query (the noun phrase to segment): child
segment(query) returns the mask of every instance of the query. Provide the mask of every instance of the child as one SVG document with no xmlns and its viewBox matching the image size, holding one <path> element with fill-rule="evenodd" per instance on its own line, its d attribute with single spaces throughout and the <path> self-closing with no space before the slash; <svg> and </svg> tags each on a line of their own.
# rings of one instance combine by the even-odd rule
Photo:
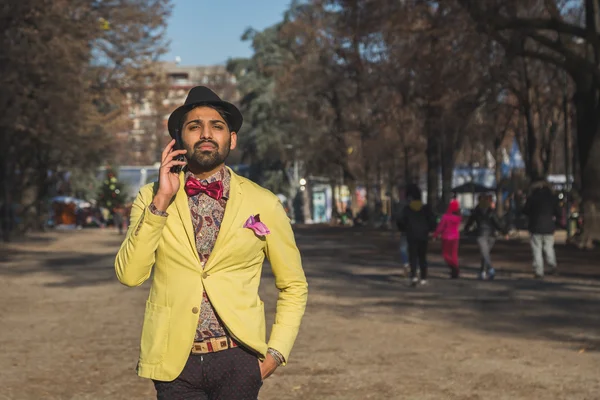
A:
<svg viewBox="0 0 600 400">
<path fill-rule="evenodd" d="M 418 186 L 412 184 L 407 187 L 407 199 L 409 203 L 404 209 L 398 221 L 398 225 L 406 236 L 411 274 L 411 282 L 414 287 L 419 283 L 419 279 L 417 276 L 417 267 L 420 268 L 420 284 L 425 286 L 427 277 L 427 253 L 429 234 L 434 228 L 435 223 L 433 214 L 428 206 L 423 204 L 421 200 L 421 191 Z"/>
<path fill-rule="evenodd" d="M 495 212 L 491 207 L 491 196 L 483 194 L 479 198 L 479 202 L 470 216 L 465 226 L 464 231 L 469 232 L 473 231 L 476 235 L 481 255 L 481 266 L 479 274 L 479 279 L 484 280 L 487 278 L 493 280 L 495 276 L 496 272 L 492 265 L 491 256 L 491 251 L 495 243 L 496 237 L 496 233 L 499 231 L 506 234 L 506 230 L 498 218 Z"/>
<path fill-rule="evenodd" d="M 458 261 L 458 251 L 460 235 L 459 231 L 461 222 L 460 207 L 458 201 L 452 199 L 446 212 L 442 217 L 440 222 L 433 236 L 435 238 L 442 237 L 442 251 L 444 259 L 450 269 L 450 277 L 454 279 L 459 278 L 460 273 Z"/>
</svg>

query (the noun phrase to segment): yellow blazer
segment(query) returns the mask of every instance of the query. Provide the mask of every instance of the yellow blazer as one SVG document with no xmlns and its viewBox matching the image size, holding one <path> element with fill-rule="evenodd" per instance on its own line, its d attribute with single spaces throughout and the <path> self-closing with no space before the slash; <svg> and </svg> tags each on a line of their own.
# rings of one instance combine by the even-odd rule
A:
<svg viewBox="0 0 600 400">
<path fill-rule="evenodd" d="M 120 282 L 129 287 L 139 286 L 154 273 L 146 307 L 141 339 L 138 376 L 169 382 L 179 376 L 190 354 L 195 334 L 203 290 L 207 293 L 217 313 L 232 337 L 264 358 L 269 346 L 279 351 L 287 361 L 296 338 L 307 301 L 307 283 L 289 220 L 278 198 L 267 190 L 229 170 L 231 174 L 230 194 L 219 234 L 210 258 L 203 269 L 197 252 L 193 227 L 183 180 L 184 174 L 180 174 L 181 186 L 173 201 L 167 209 L 168 217 L 155 216 L 148 209 L 158 185 L 154 183 L 142 187 L 132 207 L 131 222 L 127 235 L 116 257 L 115 266 L 116 274 Z M 266 338 L 264 305 L 257 294 L 265 255 L 269 259 L 279 293 L 275 320 L 268 344 Z M 257 237 L 252 230 L 242 227 L 249 216 L 259 214 L 262 221 L 272 232 L 264 238 Z"/>
</svg>

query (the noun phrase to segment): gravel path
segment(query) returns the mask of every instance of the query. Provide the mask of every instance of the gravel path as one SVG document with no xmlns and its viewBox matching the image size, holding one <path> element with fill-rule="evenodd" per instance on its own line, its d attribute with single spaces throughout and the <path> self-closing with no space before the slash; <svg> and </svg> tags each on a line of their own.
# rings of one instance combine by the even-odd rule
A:
<svg viewBox="0 0 600 400">
<path fill-rule="evenodd" d="M 559 246 L 558 255 L 564 274 L 541 282 L 530 280 L 529 246 L 521 242 L 503 242 L 496 247 L 494 257 L 501 270 L 496 282 L 475 281 L 475 269 L 465 268 L 464 279 L 453 281 L 446 279 L 436 243 L 431 248 L 432 277 L 427 287 L 410 289 L 396 262 L 395 241 L 389 233 L 316 227 L 298 229 L 297 233 L 309 282 L 309 304 L 302 329 L 288 365 L 266 381 L 259 399 L 357 400 L 370 399 L 459 399 L 464 400 L 539 399 L 600 399 L 600 252 L 580 252 Z M 132 290 L 119 285 L 113 273 L 113 258 L 122 237 L 110 230 L 86 230 L 77 232 L 56 232 L 34 235 L 25 241 L 0 247 L 0 347 L 4 353 L 0 360 L 0 399 L 154 399 L 153 384 L 134 375 L 147 285 Z M 269 322 L 274 312 L 276 293 L 268 267 L 261 288 Z M 472 242 L 460 249 L 466 265 L 477 265 L 477 254 Z"/>
</svg>

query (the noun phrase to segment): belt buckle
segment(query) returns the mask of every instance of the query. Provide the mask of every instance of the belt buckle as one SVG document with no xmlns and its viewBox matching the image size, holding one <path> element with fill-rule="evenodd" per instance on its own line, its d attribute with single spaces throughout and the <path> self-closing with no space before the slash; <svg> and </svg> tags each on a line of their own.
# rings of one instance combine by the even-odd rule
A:
<svg viewBox="0 0 600 400">
<path fill-rule="evenodd" d="M 228 349 L 229 347 L 228 338 L 226 337 L 222 337 L 220 338 L 211 338 L 211 343 L 213 351 L 216 352 Z"/>
</svg>

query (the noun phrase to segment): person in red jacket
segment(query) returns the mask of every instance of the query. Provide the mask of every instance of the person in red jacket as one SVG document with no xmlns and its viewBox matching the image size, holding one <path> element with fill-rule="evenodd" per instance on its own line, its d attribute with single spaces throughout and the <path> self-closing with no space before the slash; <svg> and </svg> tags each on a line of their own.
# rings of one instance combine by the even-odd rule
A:
<svg viewBox="0 0 600 400">
<path fill-rule="evenodd" d="M 444 259 L 450 269 L 450 276 L 454 279 L 458 278 L 460 274 L 458 259 L 458 252 L 460 236 L 460 227 L 461 221 L 460 206 L 458 200 L 452 200 L 446 212 L 442 217 L 440 222 L 436 230 L 433 235 L 434 238 L 442 237 L 442 251 Z"/>
</svg>

